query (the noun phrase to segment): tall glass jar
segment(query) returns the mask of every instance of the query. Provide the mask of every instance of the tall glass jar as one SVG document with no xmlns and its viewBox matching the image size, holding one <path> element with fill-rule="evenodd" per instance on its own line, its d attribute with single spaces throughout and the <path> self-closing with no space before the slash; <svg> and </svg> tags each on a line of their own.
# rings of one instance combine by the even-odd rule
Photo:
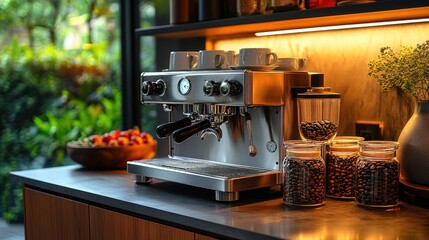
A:
<svg viewBox="0 0 429 240">
<path fill-rule="evenodd" d="M 360 205 L 370 207 L 394 207 L 398 205 L 399 201 L 399 163 L 395 157 L 395 153 L 398 148 L 398 143 L 391 141 L 364 141 L 360 143 L 360 156 L 357 162 L 355 184 L 355 201 Z"/>
<path fill-rule="evenodd" d="M 336 136 L 329 145 L 329 149 L 326 154 L 327 178 L 326 195 L 329 197 L 343 199 L 354 199 L 355 166 L 359 155 L 359 147 L 358 143 L 364 140 L 364 137 L 350 136 Z"/>
<path fill-rule="evenodd" d="M 340 94 L 328 91 L 329 88 L 324 87 L 324 74 L 310 74 L 311 82 L 311 89 L 304 93 L 299 93 L 297 96 L 298 122 L 299 133 L 302 140 L 321 141 L 329 142 L 331 140 L 336 136 L 338 130 L 340 111 Z"/>
<path fill-rule="evenodd" d="M 326 170 L 324 161 L 321 156 L 321 142 L 315 142 L 296 140 L 286 141 L 285 140 L 284 145 L 286 149 L 286 155 L 283 164 L 283 204 L 291 206 L 319 206 L 324 204 L 325 198 L 325 180 Z"/>
</svg>

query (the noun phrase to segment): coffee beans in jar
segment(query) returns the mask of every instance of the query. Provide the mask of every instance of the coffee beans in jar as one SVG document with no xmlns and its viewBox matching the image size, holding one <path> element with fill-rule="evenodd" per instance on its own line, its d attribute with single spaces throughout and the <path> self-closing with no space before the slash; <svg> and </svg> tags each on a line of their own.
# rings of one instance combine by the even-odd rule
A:
<svg viewBox="0 0 429 240">
<path fill-rule="evenodd" d="M 360 144 L 360 155 L 356 167 L 355 190 L 355 201 L 360 205 L 370 207 L 396 207 L 399 203 L 399 163 L 395 157 L 395 153 L 398 147 L 398 143 L 389 141 L 365 141 Z"/>
<path fill-rule="evenodd" d="M 304 141 L 285 141 L 286 152 L 286 156 L 283 162 L 283 204 L 291 206 L 319 206 L 324 204 L 325 198 L 325 175 L 326 171 L 325 164 L 321 156 L 321 143 Z"/>
<path fill-rule="evenodd" d="M 335 136 L 338 130 L 338 129 L 337 125 L 332 122 L 328 120 L 322 120 L 318 121 L 306 122 L 301 122 L 300 127 L 300 132 L 303 138 L 308 140 L 319 141 L 326 141 L 330 139 Z"/>
<path fill-rule="evenodd" d="M 340 112 L 340 100 L 341 96 L 339 93 L 331 92 L 330 88 L 324 87 L 324 75 L 319 73 L 310 74 L 311 85 L 311 89 L 303 93 L 297 93 L 297 99 L 298 127 L 300 136 L 302 140 L 321 141 L 327 142 L 333 139 L 337 135 Z"/>
<path fill-rule="evenodd" d="M 326 155 L 327 175 L 326 190 L 326 194 L 328 197 L 344 199 L 354 199 L 354 192 L 355 170 L 357 160 L 359 156 L 359 147 L 358 143 L 365 139 L 361 137 L 349 136 L 336 136 L 329 145 L 329 149 Z"/>
</svg>

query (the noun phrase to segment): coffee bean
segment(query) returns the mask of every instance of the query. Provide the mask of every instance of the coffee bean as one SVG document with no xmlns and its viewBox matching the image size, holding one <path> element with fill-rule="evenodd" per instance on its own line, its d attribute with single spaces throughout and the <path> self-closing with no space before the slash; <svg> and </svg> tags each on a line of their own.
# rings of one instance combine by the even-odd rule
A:
<svg viewBox="0 0 429 240">
<path fill-rule="evenodd" d="M 325 165 L 322 159 L 310 159 L 286 158 L 284 162 L 283 171 L 283 202 L 288 205 L 307 206 L 314 206 L 323 205 L 325 198 Z"/>
<path fill-rule="evenodd" d="M 338 128 L 336 124 L 327 120 L 323 120 L 325 121 L 302 122 L 301 121 L 300 127 L 300 131 L 304 138 L 308 139 L 306 140 L 325 141 L 331 139 L 337 132 Z"/>
<path fill-rule="evenodd" d="M 355 201 L 361 205 L 372 206 L 395 206 L 398 204 L 399 194 L 398 190 L 399 186 L 399 163 L 396 161 L 375 161 L 377 160 L 369 161 L 359 159 L 357 162 L 355 184 Z"/>
<path fill-rule="evenodd" d="M 357 158 L 358 160 L 358 155 L 339 155 L 333 152 L 328 152 L 326 159 L 327 163 L 327 180 L 326 195 L 330 197 L 339 198 L 354 198 L 354 180 L 355 174 L 354 174 Z"/>
</svg>

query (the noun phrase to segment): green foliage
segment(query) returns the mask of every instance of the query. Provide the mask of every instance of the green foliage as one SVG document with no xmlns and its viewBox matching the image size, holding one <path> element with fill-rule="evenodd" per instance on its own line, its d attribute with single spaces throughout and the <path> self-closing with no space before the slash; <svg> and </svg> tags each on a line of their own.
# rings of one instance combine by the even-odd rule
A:
<svg viewBox="0 0 429 240">
<path fill-rule="evenodd" d="M 378 59 L 369 62 L 369 76 L 373 77 L 383 89 L 384 92 L 393 87 L 398 87 L 415 98 L 418 101 L 429 100 L 429 40 L 421 44 L 419 44 L 414 48 L 407 46 L 403 46 L 396 52 L 390 47 L 382 47 Z"/>
<path fill-rule="evenodd" d="M 111 42 L 118 37 L 119 31 L 112 27 L 106 30 L 106 25 L 99 27 L 93 25 L 92 20 L 97 19 L 104 19 L 109 22 L 114 22 L 117 15 L 118 8 L 113 6 L 118 5 L 117 1 L 113 0 L 81 0 L 77 1 L 63 0 L 39 0 L 35 1 L 5 0 L 0 1 L 0 27 L 8 29 L 13 32 L 20 32 L 22 37 L 22 32 L 24 29 L 27 40 L 21 39 L 31 47 L 44 46 L 47 42 L 58 47 L 63 43 L 67 34 L 74 31 L 77 24 L 86 25 L 88 31 L 81 34 L 82 40 L 87 39 L 89 43 L 104 41 Z M 97 39 L 92 38 L 93 35 L 97 35 Z"/>
<path fill-rule="evenodd" d="M 81 135 L 88 134 L 93 131 L 103 131 L 107 129 L 118 128 L 120 121 L 120 94 L 118 88 L 118 67 L 114 64 L 115 58 L 109 58 L 104 54 L 107 50 L 105 44 L 92 45 L 89 49 L 72 51 L 58 49 L 51 45 L 38 49 L 34 49 L 24 45 L 19 45 L 15 39 L 11 45 L 3 48 L 0 57 L 0 141 L 0 186 L 1 203 L 0 212 L 7 221 L 22 221 L 22 197 L 20 193 L 20 188 L 17 184 L 9 182 L 9 171 L 60 165 L 66 163 L 65 150 L 65 144 Z"/>
<path fill-rule="evenodd" d="M 49 0 L 29 1 L 7 0 L 0 3 L 0 83 L 0 215 L 10 222 L 22 221 L 22 194 L 20 184 L 9 181 L 8 173 L 12 171 L 68 164 L 68 159 L 65 153 L 65 145 L 67 141 L 97 133 L 107 132 L 120 126 L 120 107 L 121 97 L 118 89 L 119 71 L 119 29 L 117 25 L 119 10 L 118 0 Z M 151 106 L 144 106 L 142 115 L 143 129 L 154 129 L 154 112 Z M 145 17 L 153 18 L 155 0 L 142 1 L 145 8 L 139 8 Z M 153 66 L 153 55 L 151 51 L 144 51 L 150 54 L 143 57 L 143 67 Z M 143 44 L 148 49 L 153 51 L 153 38 Z M 150 25 L 153 21 L 145 18 L 143 26 Z M 169 0 L 162 0 L 163 5 Z M 65 50 L 61 47 L 74 49 Z M 13 38 L 19 36 L 18 40 Z M 70 36 L 72 41 L 68 42 Z"/>
<path fill-rule="evenodd" d="M 101 86 L 94 94 L 101 100 L 88 104 L 84 101 L 77 99 L 70 100 L 67 104 L 58 106 L 42 115 L 34 118 L 35 127 L 31 128 L 26 137 L 28 140 L 27 148 L 31 151 L 33 157 L 43 157 L 46 161 L 46 166 L 55 166 L 62 165 L 64 161 L 66 146 L 67 142 L 75 140 L 82 136 L 85 137 L 97 133 L 104 133 L 120 127 L 120 110 L 121 96 L 119 90 L 110 86 Z M 62 98 L 67 99 L 71 96 L 64 90 Z"/>
</svg>

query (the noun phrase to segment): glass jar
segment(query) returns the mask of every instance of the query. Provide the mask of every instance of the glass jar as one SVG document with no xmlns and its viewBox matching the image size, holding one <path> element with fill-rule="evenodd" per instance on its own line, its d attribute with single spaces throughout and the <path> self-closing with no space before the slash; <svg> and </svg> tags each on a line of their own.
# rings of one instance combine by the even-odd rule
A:
<svg viewBox="0 0 429 240">
<path fill-rule="evenodd" d="M 294 10 L 298 10 L 299 8 L 299 0 L 268 0 L 267 3 L 267 10 L 273 10 L 273 12 L 280 12 Z"/>
<path fill-rule="evenodd" d="M 356 165 L 355 192 L 355 201 L 360 205 L 370 207 L 396 207 L 399 203 L 399 163 L 395 157 L 395 153 L 398 147 L 398 143 L 391 141 L 364 141 L 360 143 L 360 156 Z"/>
<path fill-rule="evenodd" d="M 364 137 L 350 136 L 336 136 L 329 145 L 329 149 L 326 155 L 327 175 L 326 195 L 329 197 L 343 199 L 354 199 L 355 166 L 359 155 L 359 147 L 358 143 L 364 140 Z"/>
<path fill-rule="evenodd" d="M 236 3 L 237 12 L 238 16 L 245 16 L 263 14 L 266 9 L 267 4 L 266 0 L 237 0 Z"/>
<path fill-rule="evenodd" d="M 325 198 L 325 175 L 326 171 L 325 164 L 321 156 L 321 142 L 315 142 L 296 140 L 289 141 L 285 141 L 284 145 L 286 149 L 286 155 L 283 164 L 283 204 L 291 206 L 319 206 L 324 204 Z"/>
<path fill-rule="evenodd" d="M 304 93 L 299 93 L 297 96 L 298 120 L 298 128 L 302 140 L 323 141 L 327 142 L 333 139 L 337 134 L 338 130 L 340 107 L 340 94 L 328 91 L 328 88 L 324 88 L 324 81 L 323 74 L 311 74 L 311 89 Z"/>
</svg>

